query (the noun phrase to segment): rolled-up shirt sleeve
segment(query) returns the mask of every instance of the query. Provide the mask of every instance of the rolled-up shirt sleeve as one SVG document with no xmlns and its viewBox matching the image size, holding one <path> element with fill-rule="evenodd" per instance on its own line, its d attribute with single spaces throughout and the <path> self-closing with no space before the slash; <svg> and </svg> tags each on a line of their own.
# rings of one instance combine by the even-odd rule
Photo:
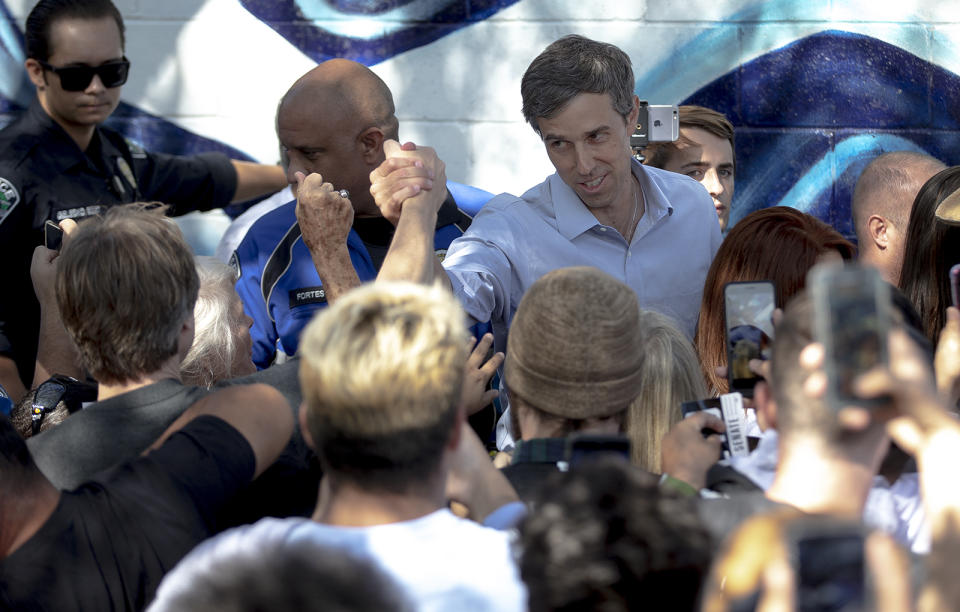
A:
<svg viewBox="0 0 960 612">
<path fill-rule="evenodd" d="M 486 230 L 483 215 L 478 215 L 466 233 L 451 244 L 443 262 L 455 294 L 474 323 L 488 321 L 508 324 L 509 306 L 514 274 L 510 260 L 501 248 L 483 237 L 497 234 Z"/>
</svg>

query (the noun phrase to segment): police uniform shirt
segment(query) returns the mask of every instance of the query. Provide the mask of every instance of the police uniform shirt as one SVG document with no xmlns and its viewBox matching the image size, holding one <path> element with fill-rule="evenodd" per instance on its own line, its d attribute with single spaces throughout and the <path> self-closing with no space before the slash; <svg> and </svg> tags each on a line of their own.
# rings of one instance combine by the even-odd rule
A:
<svg viewBox="0 0 960 612">
<path fill-rule="evenodd" d="M 221 153 L 206 153 L 189 157 L 149 153 L 127 142 L 122 134 L 98 126 L 85 153 L 47 113 L 35 99 L 28 110 L 17 120 L 0 132 L 0 241 L 3 255 L 2 277 L 4 298 L 0 302 L 0 354 L 14 358 L 24 379 L 33 372 L 39 322 L 39 308 L 30 282 L 29 269 L 34 248 L 42 243 L 44 222 L 81 218 L 97 214 L 112 206 L 137 201 L 158 201 L 171 205 L 171 215 L 210 209 L 228 204 L 234 196 L 237 182 L 236 173 L 229 159 Z"/>
</svg>

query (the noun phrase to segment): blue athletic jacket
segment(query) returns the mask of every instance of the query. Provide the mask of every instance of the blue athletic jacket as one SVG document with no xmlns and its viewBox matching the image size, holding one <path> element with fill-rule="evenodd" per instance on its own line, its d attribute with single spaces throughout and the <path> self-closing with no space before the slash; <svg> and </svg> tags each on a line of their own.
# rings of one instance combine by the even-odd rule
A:
<svg viewBox="0 0 960 612">
<path fill-rule="evenodd" d="M 307 247 L 302 240 L 295 213 L 296 202 L 292 201 L 264 215 L 253 224 L 231 258 L 231 262 L 238 274 L 236 289 L 244 304 L 245 311 L 254 321 L 251 331 L 253 342 L 253 362 L 261 369 L 296 353 L 300 334 L 315 312 L 327 305 L 322 285 Z M 439 211 L 434 246 L 441 260 L 450 243 L 468 228 L 473 214 L 493 195 L 480 189 L 448 182 L 449 196 Z M 384 220 L 358 220 L 349 233 L 347 243 L 352 262 L 361 282 L 373 280 L 379 270 L 391 235 L 384 232 Z M 377 223 L 376 231 L 356 230 L 365 223 L 371 227 Z"/>
</svg>

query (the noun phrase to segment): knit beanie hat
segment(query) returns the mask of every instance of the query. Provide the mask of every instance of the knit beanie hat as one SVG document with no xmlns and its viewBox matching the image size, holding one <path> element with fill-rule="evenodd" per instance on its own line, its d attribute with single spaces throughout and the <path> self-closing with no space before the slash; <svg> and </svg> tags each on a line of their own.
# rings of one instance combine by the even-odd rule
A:
<svg viewBox="0 0 960 612">
<path fill-rule="evenodd" d="M 573 267 L 555 270 L 543 276 L 531 286 L 521 301 L 510 326 L 504 375 L 507 388 L 535 408 L 549 414 L 573 419 L 602 418 L 622 412 L 640 394 L 641 336 L 638 299 L 632 289 L 600 270 L 590 267 Z"/>
</svg>

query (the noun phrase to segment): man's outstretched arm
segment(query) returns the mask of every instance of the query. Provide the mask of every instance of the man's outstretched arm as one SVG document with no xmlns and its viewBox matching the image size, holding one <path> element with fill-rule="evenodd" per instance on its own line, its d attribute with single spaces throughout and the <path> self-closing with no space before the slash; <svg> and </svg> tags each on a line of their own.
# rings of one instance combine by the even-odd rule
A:
<svg viewBox="0 0 960 612">
<path fill-rule="evenodd" d="M 397 227 L 377 280 L 403 280 L 425 284 L 440 282 L 449 287 L 449 280 L 434 252 L 433 244 L 438 212 L 446 197 L 445 166 L 431 147 L 418 147 L 408 142 L 402 146 L 394 140 L 384 141 L 384 149 L 387 159 L 370 176 L 372 194 L 383 215 Z"/>
<path fill-rule="evenodd" d="M 230 160 L 237 174 L 237 183 L 232 202 L 241 202 L 280 191 L 287 185 L 287 180 L 283 169 L 277 165 L 268 165 L 244 161 Z"/>
<path fill-rule="evenodd" d="M 65 329 L 61 318 L 54 287 L 59 251 L 52 251 L 41 245 L 35 248 L 30 271 L 35 293 L 40 304 L 41 315 L 36 362 L 32 387 L 35 388 L 55 374 L 67 375 L 77 379 L 83 379 L 83 370 L 76 347 Z M 59 223 L 64 232 L 61 251 L 66 248 L 77 225 L 73 220 L 68 219 Z"/>
</svg>

